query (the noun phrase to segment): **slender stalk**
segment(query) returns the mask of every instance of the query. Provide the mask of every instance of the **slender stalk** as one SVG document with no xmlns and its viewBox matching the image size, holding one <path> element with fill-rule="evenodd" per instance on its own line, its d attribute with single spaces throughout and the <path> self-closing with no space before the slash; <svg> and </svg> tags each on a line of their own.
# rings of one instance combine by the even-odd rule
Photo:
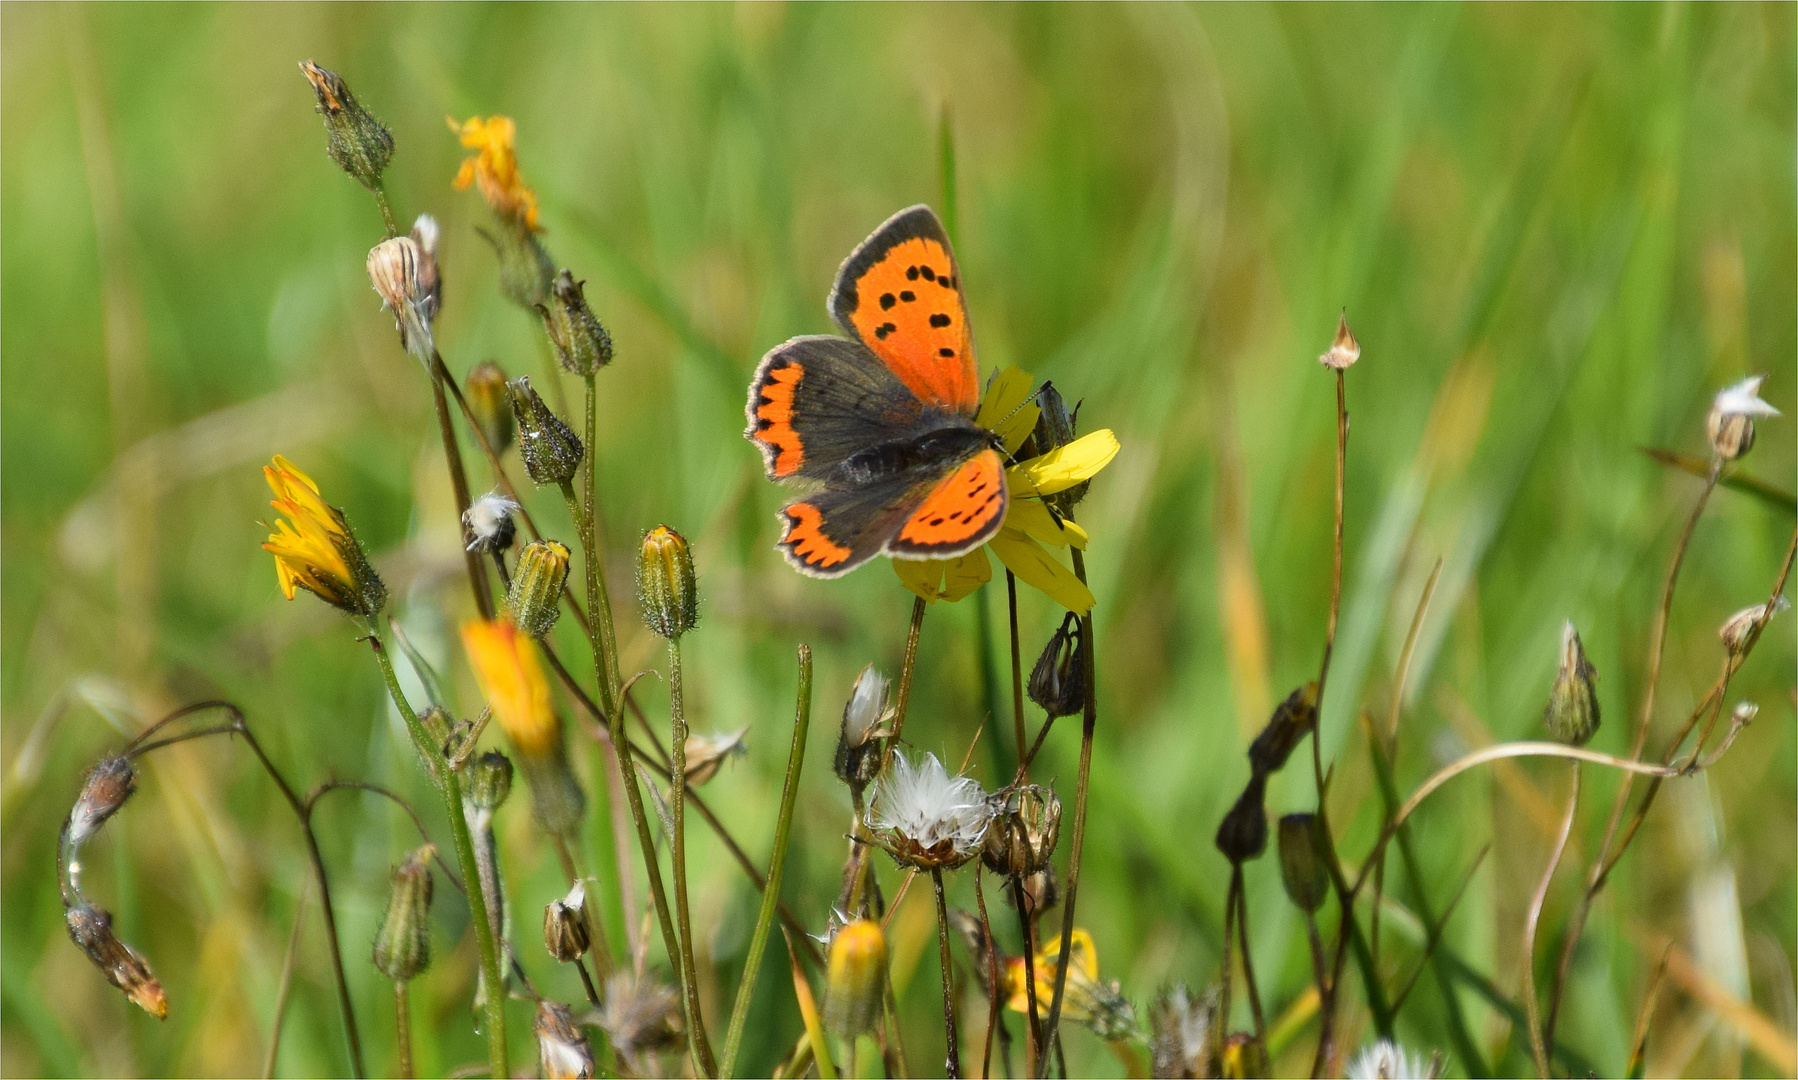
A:
<svg viewBox="0 0 1798 1080">
<path fill-rule="evenodd" d="M 1524 974 L 1522 987 L 1531 1049 L 1539 1075 L 1545 1080 L 1550 1080 L 1551 1075 L 1548 1049 L 1542 1026 L 1534 970 L 1535 945 L 1542 912 L 1552 880 L 1567 846 L 1577 809 L 1580 784 L 1580 764 L 1577 760 L 1572 763 L 1567 809 L 1560 832 L 1540 881 L 1532 897 L 1526 916 L 1523 935 Z"/>
<path fill-rule="evenodd" d="M 1266 1024 L 1252 962 L 1248 925 L 1248 911 L 1245 889 L 1239 886 L 1236 891 L 1238 908 L 1237 927 L 1245 986 L 1248 994 L 1257 1040 L 1265 1041 Z M 1237 871 L 1240 876 L 1240 866 Z"/>
<path fill-rule="evenodd" d="M 602 691 L 601 702 L 609 716 L 614 711 L 621 681 L 616 652 L 615 629 L 604 576 L 596 520 L 597 494 L 595 476 L 597 413 L 595 375 L 585 376 L 585 407 L 583 475 L 584 491 L 579 517 L 585 550 L 584 561 L 587 583 L 587 607 L 593 621 L 597 646 L 605 662 L 603 670 L 595 667 Z"/>
<path fill-rule="evenodd" d="M 953 973 L 945 893 L 941 868 L 932 868 L 931 873 L 936 903 L 946 1045 L 946 1076 L 954 1080 L 961 1076 L 958 1041 L 958 1028 L 953 991 Z"/>
<path fill-rule="evenodd" d="M 470 505 L 470 493 L 459 445 L 449 412 L 445 384 L 454 382 L 439 355 L 433 349 L 431 359 L 433 402 L 446 461 L 456 500 L 457 535 L 461 537 L 466 572 L 478 611 L 483 619 L 491 620 L 495 614 L 486 576 L 486 566 L 479 553 L 468 548 L 469 532 L 464 516 Z"/>
<path fill-rule="evenodd" d="M 1437 950 L 1443 931 L 1471 881 L 1490 850 L 1490 844 L 1484 846 L 1463 874 L 1441 916 L 1428 920 L 1422 954 L 1412 974 L 1393 997 L 1392 1010 L 1396 1017 L 1426 966 L 1434 966 L 1438 958 Z M 1442 979 L 1445 994 L 1453 994 L 1452 982 L 1446 977 Z M 1408 846 L 1401 836 L 1401 847 Z"/>
<path fill-rule="evenodd" d="M 1026 1027 L 1026 1069 L 1029 1076 L 1036 1076 L 1036 1065 L 1042 1046 L 1042 1018 L 1037 991 L 1035 919 L 1022 877 L 1012 877 L 1010 883 L 1014 905 L 1020 917 L 1025 973 L 1025 982 L 1028 1011 Z"/>
<path fill-rule="evenodd" d="M 684 714 L 683 678 L 679 637 L 669 640 L 671 733 L 670 812 L 672 820 L 671 865 L 680 951 L 678 959 L 683 987 L 689 1046 L 697 1069 L 705 1075 L 716 1075 L 716 1067 L 707 1038 L 699 999 L 687 883 L 685 828 L 686 782 L 686 744 L 688 728 Z"/>
<path fill-rule="evenodd" d="M 976 900 L 988 968 L 986 975 L 989 1003 L 989 1013 L 981 1061 L 981 1080 L 989 1078 L 994 1033 L 1001 1025 L 1000 985 L 999 981 L 996 944 L 991 928 L 984 897 L 981 865 L 976 862 L 974 881 Z"/>
<path fill-rule="evenodd" d="M 926 601 L 921 597 L 915 597 L 902 660 L 898 687 L 895 698 L 892 736 L 887 740 L 882 760 L 881 771 L 885 770 L 900 739 L 908 708 L 922 623 L 926 608 Z"/>
<path fill-rule="evenodd" d="M 410 1080 L 415 1074 L 411 1046 L 411 1026 L 407 980 L 395 979 L 394 988 L 396 1011 L 396 1039 L 398 1058 L 398 1075 L 405 1080 Z"/>
<path fill-rule="evenodd" d="M 478 914 L 487 911 L 482 875 L 464 808 L 459 781 L 404 696 L 393 665 L 376 628 L 371 623 L 367 637 L 379 665 L 390 696 L 401 715 L 426 766 L 426 770 L 443 803 L 459 865 L 467 887 L 469 906 L 476 915 L 472 920 L 486 992 L 484 1006 L 491 1077 L 509 1077 L 506 1043 L 505 992 L 499 958 L 499 945 L 489 921 Z"/>
<path fill-rule="evenodd" d="M 745 964 L 733 1004 L 719 1076 L 733 1077 L 744 1028 L 768 938 L 779 906 L 779 898 L 793 815 L 803 763 L 811 709 L 812 663 L 810 646 L 802 644 L 798 650 L 799 675 L 795 721 L 767 877 L 762 889 L 762 899 Z"/>
<path fill-rule="evenodd" d="M 309 882 L 303 881 L 296 900 L 294 923 L 281 971 L 274 1017 L 262 1071 L 263 1080 L 270 1080 L 274 1076 L 288 1003 L 290 998 L 295 967 L 304 924 L 303 918 Z"/>
<path fill-rule="evenodd" d="M 1028 760 L 1026 756 L 1026 731 L 1022 675 L 1016 577 L 1011 570 L 1006 569 L 1010 641 L 1011 682 L 1015 747 L 1018 755 L 1018 777 L 1021 782 L 1027 780 Z"/>
<path fill-rule="evenodd" d="M 377 181 L 376 185 L 371 189 L 384 223 L 386 238 L 390 239 L 399 235 L 400 230 L 385 190 L 384 182 Z"/>
</svg>

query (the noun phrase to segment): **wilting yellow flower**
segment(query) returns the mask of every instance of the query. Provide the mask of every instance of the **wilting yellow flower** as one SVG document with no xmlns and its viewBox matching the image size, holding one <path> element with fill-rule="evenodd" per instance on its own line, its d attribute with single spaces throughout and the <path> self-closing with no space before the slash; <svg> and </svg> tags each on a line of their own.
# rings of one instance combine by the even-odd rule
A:
<svg viewBox="0 0 1798 1080">
<path fill-rule="evenodd" d="M 1016 577 L 1072 611 L 1084 615 L 1095 601 L 1086 585 L 1042 546 L 1086 548 L 1089 536 L 1083 528 L 1049 509 L 1042 499 L 1085 482 L 1109 464 L 1120 448 L 1113 431 L 1103 429 L 1007 468 L 1006 481 L 1010 496 L 1005 521 L 989 543 L 962 556 L 941 560 L 892 559 L 892 565 L 906 588 L 926 600 L 958 601 L 992 578 L 987 547 Z M 974 422 L 1000 436 L 1008 454 L 1015 454 L 1035 427 L 1040 410 L 1031 400 L 1034 377 L 1014 366 L 999 372 L 989 383 Z"/>
<path fill-rule="evenodd" d="M 465 622 L 461 630 L 464 647 L 477 681 L 489 707 L 521 757 L 541 759 L 560 751 L 560 726 L 551 701 L 549 685 L 535 651 L 535 643 L 508 620 L 503 618 L 490 621 L 476 619 Z"/>
<path fill-rule="evenodd" d="M 477 116 L 460 123 L 449 117 L 449 128 L 457 133 L 463 146 L 477 151 L 476 156 L 464 159 L 453 183 L 459 191 L 476 182 L 484 199 L 498 216 L 521 223 L 530 231 L 539 231 L 536 195 L 524 182 L 518 168 L 514 148 L 516 125 L 510 117 L 495 115 L 484 119 Z"/>
<path fill-rule="evenodd" d="M 346 612 L 373 618 L 385 604 L 388 592 L 350 532 L 343 513 L 323 500 L 315 482 L 280 454 L 263 471 L 268 484 L 277 496 L 270 504 L 285 516 L 262 546 L 275 556 L 278 580 L 286 599 L 294 599 L 296 586 L 304 588 Z"/>
<path fill-rule="evenodd" d="M 1062 1005 L 1062 1017 L 1087 1026 L 1107 1042 L 1128 1038 L 1136 1030 L 1133 1009 L 1115 981 L 1101 983 L 1095 945 L 1088 930 L 1077 928 L 1072 933 L 1072 947 Z M 1034 957 L 1035 991 L 1039 1015 L 1047 1012 L 1054 992 L 1056 970 L 1061 954 L 1061 937 L 1057 935 L 1043 946 Z M 1030 1010 L 1025 960 L 1021 957 L 1008 959 L 1005 983 L 1009 1009 L 1028 1015 Z"/>
</svg>

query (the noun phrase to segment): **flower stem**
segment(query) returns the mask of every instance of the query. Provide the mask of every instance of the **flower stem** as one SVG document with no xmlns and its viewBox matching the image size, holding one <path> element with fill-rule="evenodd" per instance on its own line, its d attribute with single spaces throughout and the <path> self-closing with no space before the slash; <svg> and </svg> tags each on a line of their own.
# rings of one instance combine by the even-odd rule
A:
<svg viewBox="0 0 1798 1080">
<path fill-rule="evenodd" d="M 1026 730 L 1022 676 L 1016 576 L 1007 568 L 1006 572 L 1010 641 L 1011 682 L 1015 747 L 1018 758 L 1018 779 L 1021 783 L 1027 779 L 1028 762 L 1026 746 Z"/>
<path fill-rule="evenodd" d="M 409 1004 L 408 985 L 405 980 L 395 979 L 394 984 L 396 1011 L 396 1038 L 398 1054 L 398 1075 L 405 1080 L 410 1080 L 415 1074 L 411 1048 L 410 1029 L 411 1025 Z"/>
<path fill-rule="evenodd" d="M 486 576 L 486 567 L 479 553 L 467 548 L 468 527 L 464 519 L 470 505 L 470 494 L 465 469 L 449 411 L 445 386 L 454 382 L 440 356 L 433 349 L 430 360 L 434 406 L 447 466 L 456 500 L 457 534 L 462 540 L 465 568 L 477 608 L 483 619 L 493 619 L 494 610 Z"/>
<path fill-rule="evenodd" d="M 939 954 L 941 973 L 946 1044 L 946 1076 L 953 1080 L 960 1078 L 960 1065 L 958 1041 L 958 1029 L 953 992 L 953 972 L 944 884 L 941 868 L 932 868 L 931 873 L 933 882 L 938 922 Z"/>
<path fill-rule="evenodd" d="M 678 963 L 681 973 L 690 1052 L 697 1070 L 708 1077 L 717 1073 L 705 1031 L 698 992 L 687 884 L 685 828 L 687 723 L 684 714 L 683 680 L 679 637 L 669 640 L 670 670 L 671 764 L 669 801 L 672 821 L 671 863 L 679 946 Z"/>
<path fill-rule="evenodd" d="M 727 1078 L 735 1076 L 735 1067 L 748 1012 L 768 938 L 779 906 L 779 897 L 798 786 L 802 769 L 810 716 L 812 681 L 811 647 L 801 644 L 798 650 L 799 674 L 795 720 L 768 872 L 763 887 L 759 913 L 734 1001 L 719 1076 Z"/>
<path fill-rule="evenodd" d="M 921 628 L 927 604 L 921 597 L 915 597 L 904 650 L 898 688 L 896 693 L 891 737 L 887 740 L 881 767 L 884 772 L 900 739 L 907 713 Z"/>
<path fill-rule="evenodd" d="M 988 987 L 989 1012 L 981 1060 L 981 1080 L 989 1080 L 994 1033 L 1001 1025 L 1001 989 L 997 961 L 997 950 L 987 911 L 982 884 L 982 866 L 976 862 L 974 881 L 977 908 L 987 965 L 985 976 Z"/>
<path fill-rule="evenodd" d="M 1063 908 L 1061 939 L 1063 946 L 1058 960 L 1053 990 L 1045 1027 L 1046 1040 L 1054 1040 L 1057 1036 L 1069 964 L 1073 950 L 1070 945 L 1075 926 L 1075 916 L 1086 822 L 1092 752 L 1097 720 L 1095 660 L 1093 620 L 1090 611 L 1081 617 L 1081 651 L 1085 690 L 1081 748 L 1078 768 L 1074 817 L 1066 893 Z M 1071 548 L 1074 572 L 1084 584 L 1087 577 L 1082 551 Z M 1038 1075 L 1046 1080 L 1049 1057 L 1045 1052 L 1040 1058 Z"/>
<path fill-rule="evenodd" d="M 1571 766 L 1571 777 L 1567 808 L 1560 832 L 1527 911 L 1523 935 L 1524 974 L 1522 987 L 1530 1045 L 1537 1069 L 1543 1080 L 1551 1080 L 1549 1056 L 1536 989 L 1534 966 L 1536 938 L 1542 912 L 1552 880 L 1567 846 L 1577 809 L 1580 784 L 1580 762 L 1576 759 Z"/>
<path fill-rule="evenodd" d="M 393 665 L 376 627 L 369 625 L 367 638 L 380 666 L 389 695 L 403 719 L 444 806 L 463 879 L 466 885 L 485 989 L 485 1019 L 491 1077 L 508 1077 L 504 983 L 499 961 L 499 947 L 492 926 L 484 916 L 487 906 L 481 868 L 477 859 L 457 777 L 406 700 Z"/>
</svg>

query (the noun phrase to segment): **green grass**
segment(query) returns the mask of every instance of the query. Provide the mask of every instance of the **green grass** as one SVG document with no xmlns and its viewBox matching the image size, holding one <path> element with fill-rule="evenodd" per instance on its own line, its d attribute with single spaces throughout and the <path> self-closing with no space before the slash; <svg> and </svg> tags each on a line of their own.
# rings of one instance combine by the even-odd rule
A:
<svg viewBox="0 0 1798 1080">
<path fill-rule="evenodd" d="M 1378 794 L 1354 713 L 1386 715 L 1397 654 L 1430 567 L 1445 564 L 1411 675 L 1396 775 L 1401 793 L 1478 739 L 1536 738 L 1563 618 L 1574 618 L 1600 674 L 1601 751 L 1627 751 L 1661 576 L 1698 482 L 1639 453 L 1647 445 L 1700 454 L 1709 395 L 1752 371 L 1787 417 L 1768 421 L 1745 470 L 1791 491 L 1798 270 L 1791 6 L 379 6 L 57 7 L 14 3 L 0 12 L 0 737 L 4 971 L 0 1065 L 5 1074 L 238 1074 L 260 1067 L 305 856 L 294 824 L 241 746 L 198 743 L 151 757 L 137 799 L 93 848 L 92 891 L 166 982 L 173 1009 L 160 1025 L 123 1001 L 65 939 L 54 880 L 55 832 L 91 760 L 124 740 L 87 701 L 106 688 L 144 719 L 203 696 L 231 697 L 296 784 L 342 775 L 386 782 L 435 808 L 351 626 L 314 601 L 282 602 L 264 551 L 262 461 L 281 451 L 314 473 L 378 558 L 412 638 L 477 706 L 454 633 L 467 608 L 427 385 L 400 349 L 361 268 L 381 225 L 367 194 L 330 164 L 299 59 L 338 69 L 399 142 L 388 180 L 398 212 L 442 221 L 446 294 L 437 336 L 454 373 L 488 357 L 545 383 L 541 330 L 497 293 L 478 197 L 449 188 L 461 153 L 443 115 L 511 114 L 556 258 L 580 276 L 619 348 L 601 379 L 600 487 L 626 670 L 666 664 L 623 593 L 635 537 L 664 521 L 694 540 L 706 609 L 686 648 L 688 712 L 697 731 L 750 728 L 749 753 L 705 789 L 759 862 L 771 839 L 792 708 L 795 644 L 817 650 L 817 708 L 784 896 L 819 931 L 837 888 L 849 802 L 827 767 L 836 712 L 863 663 L 896 670 L 910 600 L 884 565 L 832 584 L 801 579 L 772 550 L 779 493 L 740 434 L 745 383 L 762 352 L 793 334 L 828 331 L 823 301 L 838 261 L 889 212 L 942 197 L 939 116 L 953 117 L 958 245 L 984 369 L 1013 362 L 1054 383 L 1125 446 L 1079 513 L 1091 532 L 1101 714 L 1079 920 L 1141 1013 L 1163 980 L 1215 977 L 1228 872 L 1210 837 L 1248 772 L 1242 752 L 1273 704 L 1315 672 L 1328 600 L 1334 391 L 1315 361 L 1345 305 L 1365 351 L 1349 378 L 1348 551 L 1341 634 L 1322 729 L 1346 856 L 1357 861 L 1375 836 Z M 1587 929 L 1561 1034 L 1603 1073 L 1620 1072 L 1658 934 L 1674 935 L 1711 979 L 1791 1033 L 1798 918 L 1793 619 L 1784 616 L 1730 691 L 1761 703 L 1760 718 L 1710 776 L 1669 785 Z M 1529 792 L 1556 814 L 1566 770 L 1530 761 L 1456 781 L 1414 818 L 1414 840 L 1438 906 L 1478 846 L 1494 846 L 1446 934 L 1455 953 L 1515 998 L 1523 909 L 1549 846 Z M 1766 594 L 1792 529 L 1791 510 L 1725 489 L 1698 528 L 1674 609 L 1656 730 L 1661 737 L 1715 676 L 1717 623 Z M 392 1070 L 391 998 L 367 958 L 391 863 L 417 839 L 401 814 L 348 794 L 319 817 L 372 1070 Z M 907 739 L 959 761 L 986 711 L 976 605 L 1004 631 L 1002 588 L 928 616 Z M 421 1075 L 476 1061 L 465 909 L 440 887 L 436 963 L 413 992 Z M 758 898 L 707 835 L 694 834 L 694 908 L 710 963 L 705 1006 L 720 1041 Z M 1649 1047 L 1651 1071 L 1765 1075 L 1773 1068 L 1671 982 Z M 280 1059 L 283 1074 L 337 1074 L 347 1068 L 314 908 Z M 537 909 L 564 889 L 520 798 L 499 821 L 526 967 L 548 994 L 579 996 L 532 942 Z M 1266 857 L 1247 873 L 1262 995 L 1277 1014 L 1309 981 L 1302 930 Z M 940 1067 L 938 981 L 923 889 L 894 920 L 896 962 L 919 957 L 900 1000 L 913 1068 Z M 801 1031 L 782 956 L 772 955 L 746 1030 L 744 1067 L 765 1071 Z M 1503 1071 L 1530 1072 L 1521 1034 L 1463 991 L 1474 1038 Z M 1413 1049 L 1449 1048 L 1439 988 L 1426 976 L 1397 1024 Z M 1574 849 L 1595 850 L 1616 778 L 1590 771 Z M 1071 724 L 1051 738 L 1038 771 L 1071 797 L 1079 742 Z M 1070 1028 L 1069 1068 L 1088 1074 L 1117 1068 L 1102 1043 Z M 1294 767 L 1269 788 L 1273 813 L 1310 807 L 1310 779 Z M 1026 664 L 1056 623 L 1041 596 L 1024 597 Z M 1002 722 L 971 759 L 984 782 L 1014 753 Z M 1570 871 L 1548 905 L 1547 954 L 1573 896 Z M 553 535 L 574 538 L 553 491 L 532 504 Z M 1415 947 L 1384 923 L 1393 981 Z M 1275 1066 L 1304 1072 L 1313 1028 Z M 517 1007 L 512 1058 L 527 1060 L 528 1012 Z M 665 718 L 666 689 L 649 680 L 642 700 Z"/>
</svg>

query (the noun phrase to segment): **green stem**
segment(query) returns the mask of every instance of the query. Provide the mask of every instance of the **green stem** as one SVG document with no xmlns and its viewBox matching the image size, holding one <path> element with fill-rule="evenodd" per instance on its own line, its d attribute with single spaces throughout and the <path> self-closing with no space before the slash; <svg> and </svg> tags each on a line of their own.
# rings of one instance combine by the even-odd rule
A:
<svg viewBox="0 0 1798 1080">
<path fill-rule="evenodd" d="M 778 910 L 780 889 L 809 726 L 812 682 L 812 660 L 809 646 L 802 644 L 799 648 L 799 680 L 795 721 L 768 873 L 762 888 L 762 898 L 758 917 L 734 1002 L 719 1077 L 733 1077 L 748 1011 L 769 935 Z"/>
<path fill-rule="evenodd" d="M 1071 953 L 1086 821 L 1092 753 L 1097 720 L 1095 650 L 1092 616 L 1089 612 L 1081 617 L 1081 653 L 1085 687 L 1082 738 L 1078 769 L 1073 829 L 1061 932 L 1062 950 L 1057 964 L 1051 999 L 1045 1023 L 1045 1040 L 1051 1042 L 1057 1039 Z M 1087 577 L 1082 551 L 1072 548 L 1073 568 L 1078 578 L 1085 584 Z M 1045 1052 L 1040 1057 L 1039 1076 L 1047 1078 L 1050 1055 Z"/>
<path fill-rule="evenodd" d="M 671 863 L 679 946 L 678 963 L 681 977 L 690 1051 L 696 1068 L 702 1075 L 716 1075 L 716 1068 L 705 1031 L 698 992 L 687 884 L 685 832 L 686 759 L 685 744 L 689 731 L 684 715 L 683 679 L 679 638 L 670 638 L 671 776 L 669 797 L 672 822 Z"/>
<path fill-rule="evenodd" d="M 410 1028 L 411 1024 L 407 981 L 403 980 L 395 980 L 394 985 L 396 1008 L 396 1036 L 399 1076 L 405 1080 L 410 1080 L 415 1074 L 411 1047 Z"/>
<path fill-rule="evenodd" d="M 603 572 L 603 559 L 597 534 L 596 513 L 597 496 L 595 474 L 596 446 L 596 391 L 594 374 L 586 375 L 583 477 L 584 490 L 577 518 L 581 524 L 587 591 L 587 610 L 594 624 L 596 678 L 601 689 L 601 704 L 609 718 L 614 711 L 622 682 L 617 660 L 614 622 Z"/>
<path fill-rule="evenodd" d="M 386 233 L 386 237 L 390 239 L 399 235 L 400 231 L 385 190 L 384 182 L 377 181 L 376 185 L 371 189 L 382 217 Z"/>
<path fill-rule="evenodd" d="M 485 914 L 487 907 L 481 870 L 466 817 L 458 779 L 405 698 L 392 662 L 372 622 L 367 637 L 379 664 L 388 691 L 424 761 L 429 776 L 444 805 L 457 858 L 467 892 L 485 986 L 486 1034 L 492 1078 L 508 1077 L 505 1019 L 505 990 L 499 960 L 498 942 Z"/>
</svg>

